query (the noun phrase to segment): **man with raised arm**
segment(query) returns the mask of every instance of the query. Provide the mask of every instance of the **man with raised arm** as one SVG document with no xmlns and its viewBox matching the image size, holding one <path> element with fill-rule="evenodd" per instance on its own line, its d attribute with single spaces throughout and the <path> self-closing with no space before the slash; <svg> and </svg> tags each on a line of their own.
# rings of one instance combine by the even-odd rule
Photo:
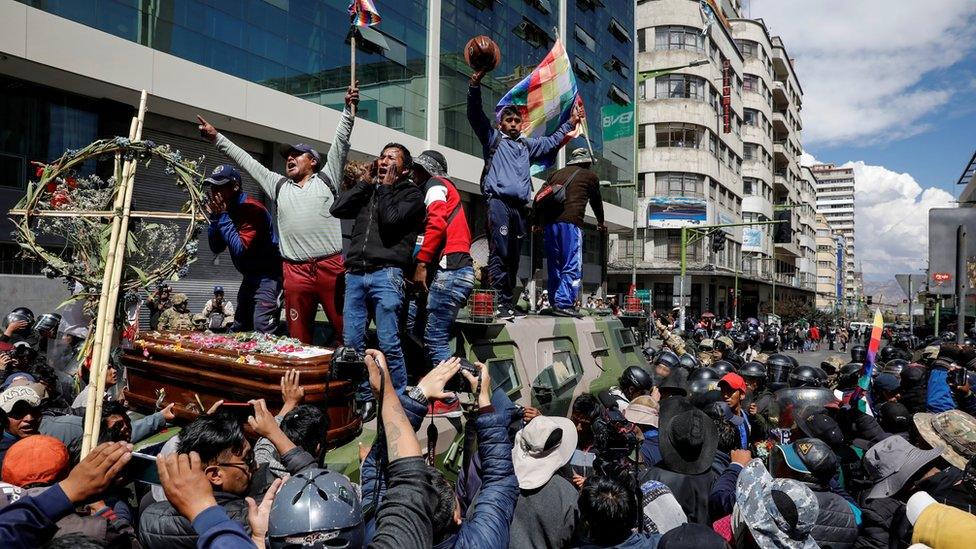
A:
<svg viewBox="0 0 976 549">
<path fill-rule="evenodd" d="M 283 269 L 286 313 L 290 336 L 311 344 L 317 307 L 321 304 L 334 331 L 336 342 L 342 342 L 343 275 L 342 238 L 340 222 L 330 214 L 330 209 L 337 196 L 348 151 L 354 120 L 352 109 L 359 101 L 359 88 L 354 85 L 348 88 L 345 98 L 345 107 L 325 162 L 314 148 L 307 144 L 286 145 L 280 151 L 286 162 L 286 175 L 278 174 L 269 170 L 220 133 L 202 117 L 198 116 L 200 133 L 256 180 L 277 208 L 276 225 L 283 262 Z"/>
</svg>

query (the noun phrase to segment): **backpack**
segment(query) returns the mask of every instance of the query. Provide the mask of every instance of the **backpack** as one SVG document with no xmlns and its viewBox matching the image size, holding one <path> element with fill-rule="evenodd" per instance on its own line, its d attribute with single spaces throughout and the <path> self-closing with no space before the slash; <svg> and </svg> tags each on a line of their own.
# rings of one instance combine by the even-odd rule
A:
<svg viewBox="0 0 976 549">
<path fill-rule="evenodd" d="M 533 204 L 535 208 L 544 208 L 565 205 L 567 190 L 582 168 L 577 168 L 564 184 L 549 184 L 542 187 L 536 194 L 533 200 Z"/>
</svg>

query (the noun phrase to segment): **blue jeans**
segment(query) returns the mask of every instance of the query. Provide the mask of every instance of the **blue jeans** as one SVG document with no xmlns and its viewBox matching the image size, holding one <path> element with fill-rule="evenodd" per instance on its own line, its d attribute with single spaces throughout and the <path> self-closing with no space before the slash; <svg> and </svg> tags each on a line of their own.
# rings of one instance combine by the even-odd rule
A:
<svg viewBox="0 0 976 549">
<path fill-rule="evenodd" d="M 430 286 L 426 301 L 422 297 L 411 301 L 408 308 L 407 323 L 407 330 L 411 333 L 419 335 L 423 330 L 423 339 L 432 367 L 436 367 L 439 363 L 453 355 L 449 343 L 451 330 L 460 308 L 464 306 L 473 289 L 475 275 L 473 267 L 464 267 L 456 270 L 439 270 Z"/>
<path fill-rule="evenodd" d="M 264 333 L 275 333 L 278 329 L 281 306 L 282 279 L 278 277 L 245 276 L 238 290 L 237 305 L 234 323 L 230 331 L 254 331 Z"/>
<path fill-rule="evenodd" d="M 543 231 L 545 251 L 547 259 L 547 278 L 548 296 L 552 307 L 561 309 L 572 308 L 575 304 L 580 292 L 582 273 L 582 232 L 579 227 L 571 223 L 560 222 L 545 226 Z"/>
<path fill-rule="evenodd" d="M 375 319 L 379 348 L 385 355 L 393 386 L 399 394 L 404 394 L 407 383 L 406 369 L 399 334 L 399 317 L 403 306 L 405 285 L 401 268 L 388 267 L 366 273 L 353 273 L 348 271 L 345 275 L 344 328 L 343 333 L 344 345 L 355 348 L 361 353 L 365 351 L 365 337 L 370 315 Z M 357 398 L 362 401 L 373 400 L 373 395 L 367 381 L 363 381 L 357 392 Z"/>
</svg>

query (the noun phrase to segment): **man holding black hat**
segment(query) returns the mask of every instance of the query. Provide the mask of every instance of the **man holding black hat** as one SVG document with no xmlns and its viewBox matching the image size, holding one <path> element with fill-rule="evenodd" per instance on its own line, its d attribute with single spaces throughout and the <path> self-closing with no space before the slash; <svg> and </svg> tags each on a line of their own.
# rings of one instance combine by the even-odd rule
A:
<svg viewBox="0 0 976 549">
<path fill-rule="evenodd" d="M 277 232 L 280 242 L 286 309 L 290 336 L 311 344 L 317 307 L 321 304 L 338 341 L 342 341 L 343 276 L 345 271 L 342 254 L 342 233 L 339 220 L 330 214 L 330 208 L 335 201 L 343 175 L 354 119 L 351 108 L 359 102 L 359 89 L 354 85 L 347 89 L 344 109 L 325 163 L 314 148 L 304 143 L 286 146 L 279 151 L 286 160 L 286 175 L 272 172 L 220 133 L 202 117 L 198 116 L 200 133 L 253 177 L 277 208 Z"/>
<path fill-rule="evenodd" d="M 552 174 L 543 188 L 561 189 L 563 201 L 554 198 L 559 191 L 555 191 L 541 204 L 536 200 L 536 223 L 543 227 L 545 252 L 547 260 L 547 280 L 549 303 L 554 314 L 565 316 L 576 316 L 575 304 L 580 293 L 582 274 L 582 232 L 587 203 L 593 208 L 599 230 L 606 230 L 599 178 L 596 173 L 589 169 L 593 161 L 586 148 L 576 148 L 564 167 Z"/>
<path fill-rule="evenodd" d="M 215 331 L 227 329 L 234 324 L 234 308 L 232 304 L 224 298 L 225 293 L 223 286 L 215 285 L 213 292 L 213 298 L 207 301 L 200 314 L 207 319 L 207 328 Z"/>
<path fill-rule="evenodd" d="M 413 164 L 413 180 L 423 191 L 427 217 L 420 247 L 416 254 L 416 263 L 413 279 L 416 288 L 420 290 L 419 298 L 411 301 L 408 311 L 407 330 L 422 336 L 432 367 L 449 358 L 452 352 L 449 342 L 452 328 L 460 308 L 464 306 L 474 286 L 475 274 L 470 253 L 471 234 L 460 195 L 452 181 L 447 178 L 447 159 L 438 151 L 428 150 L 415 157 Z"/>
</svg>

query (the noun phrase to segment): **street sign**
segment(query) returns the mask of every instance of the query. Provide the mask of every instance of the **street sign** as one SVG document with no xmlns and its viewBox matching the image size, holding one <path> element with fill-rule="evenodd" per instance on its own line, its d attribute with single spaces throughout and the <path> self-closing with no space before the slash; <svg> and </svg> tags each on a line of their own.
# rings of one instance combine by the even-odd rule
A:
<svg viewBox="0 0 976 549">
<path fill-rule="evenodd" d="M 932 278 L 938 285 L 942 285 L 948 283 L 951 279 L 951 274 L 943 272 L 932 273 Z"/>
<path fill-rule="evenodd" d="M 681 284 L 681 276 L 676 274 L 673 278 L 673 294 L 678 296 L 681 292 L 682 285 Z M 692 287 L 692 280 L 691 275 L 685 275 L 684 279 L 684 283 L 683 287 L 685 296 L 690 296 Z"/>
<path fill-rule="evenodd" d="M 651 291 L 648 289 L 639 289 L 635 291 L 635 296 L 642 302 L 649 302 L 651 298 Z"/>
<path fill-rule="evenodd" d="M 682 300 L 678 295 L 673 296 L 672 307 L 679 307 L 683 305 L 686 307 L 690 307 L 690 297 L 686 297 Z"/>
</svg>

